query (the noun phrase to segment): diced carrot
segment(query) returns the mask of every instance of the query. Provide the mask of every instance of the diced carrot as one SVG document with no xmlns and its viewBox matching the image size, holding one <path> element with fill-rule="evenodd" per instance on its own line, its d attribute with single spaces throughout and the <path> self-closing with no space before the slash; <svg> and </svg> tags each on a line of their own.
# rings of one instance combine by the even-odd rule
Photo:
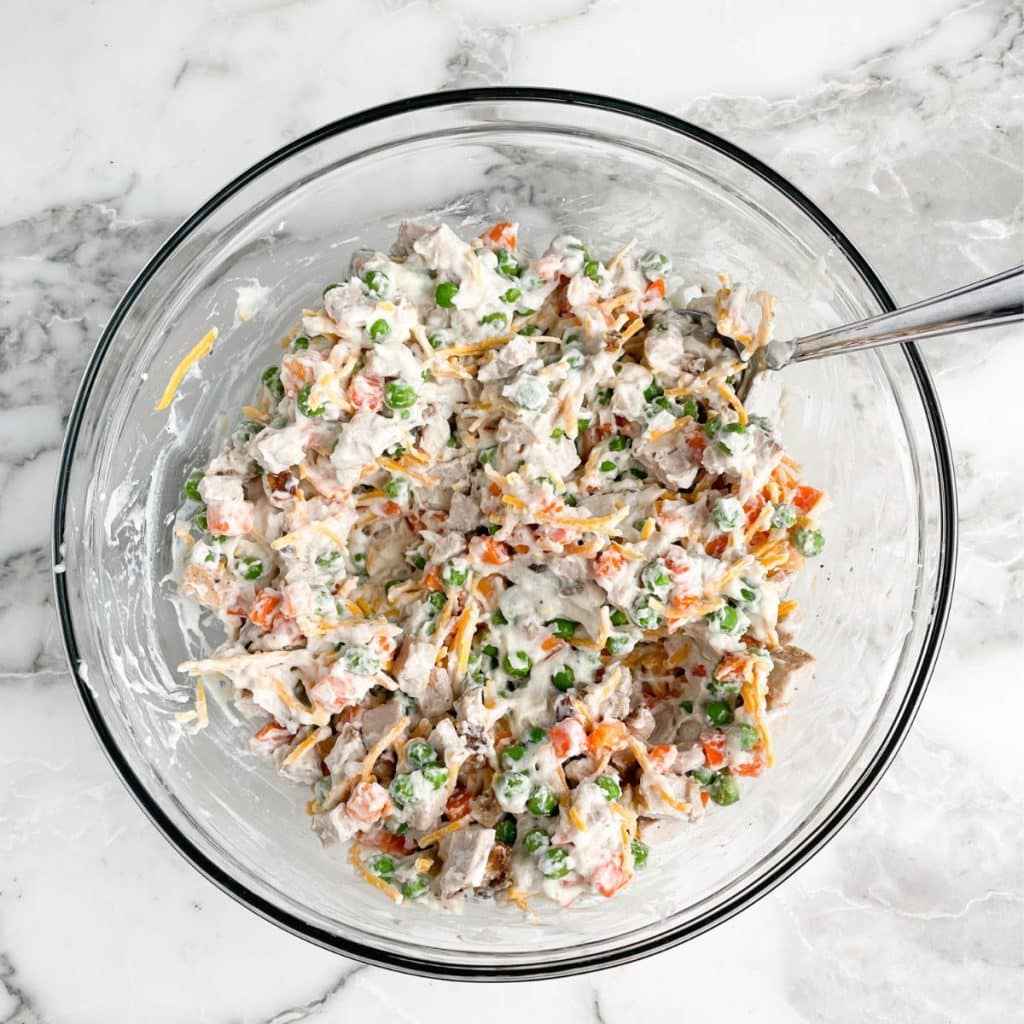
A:
<svg viewBox="0 0 1024 1024">
<path fill-rule="evenodd" d="M 587 749 L 592 756 L 599 757 L 604 753 L 610 753 L 626 745 L 628 738 L 628 731 L 622 722 L 617 720 L 608 720 L 597 725 L 587 738 Z"/>
<path fill-rule="evenodd" d="M 707 439 L 705 435 L 701 430 L 688 435 L 686 439 L 686 443 L 692 454 L 698 458 L 702 457 L 707 445 Z"/>
<path fill-rule="evenodd" d="M 445 813 L 450 821 L 454 821 L 462 818 L 469 814 L 471 806 L 472 797 L 467 789 L 456 789 L 447 800 L 445 807 Z"/>
<path fill-rule="evenodd" d="M 381 828 L 377 834 L 370 838 L 364 838 L 360 840 L 366 845 L 370 845 L 384 852 L 400 855 L 406 853 L 406 837 L 390 833 Z"/>
<path fill-rule="evenodd" d="M 271 721 L 255 732 L 251 738 L 252 744 L 263 750 L 271 750 L 292 740 L 295 734 L 284 726 L 275 721 Z"/>
<path fill-rule="evenodd" d="M 823 496 L 824 493 L 806 484 L 799 484 L 794 491 L 791 500 L 792 504 L 804 515 L 808 514 Z"/>
<path fill-rule="evenodd" d="M 705 546 L 705 550 L 707 554 L 718 559 L 723 554 L 728 544 L 729 538 L 729 534 L 721 534 L 708 542 Z"/>
<path fill-rule="evenodd" d="M 596 867 L 590 877 L 590 881 L 601 894 L 606 897 L 611 897 L 629 882 L 630 876 L 624 871 L 619 858 L 612 858 Z"/>
<path fill-rule="evenodd" d="M 743 680 L 748 662 L 747 658 L 744 654 L 733 653 L 725 656 L 715 670 L 715 677 L 721 681 Z"/>
<path fill-rule="evenodd" d="M 755 777 L 760 775 L 764 771 L 765 763 L 762 752 L 755 748 L 755 757 L 750 761 L 746 763 L 732 766 L 731 770 L 733 774 L 741 776 Z"/>
<path fill-rule="evenodd" d="M 439 591 L 443 589 L 439 567 L 435 564 L 430 567 L 425 574 L 422 580 L 422 585 L 426 590 Z"/>
<path fill-rule="evenodd" d="M 401 514 L 402 510 L 400 505 L 393 501 L 387 501 L 383 507 L 383 511 L 386 516 L 396 516 Z"/>
<path fill-rule="evenodd" d="M 265 589 L 258 593 L 249 612 L 249 620 L 262 629 L 270 629 L 281 602 L 281 597 L 273 591 Z"/>
<path fill-rule="evenodd" d="M 478 592 L 485 598 L 490 599 L 499 588 L 502 578 L 499 574 L 491 574 L 480 579 L 478 585 Z"/>
<path fill-rule="evenodd" d="M 700 738 L 705 758 L 706 764 L 711 767 L 723 765 L 725 758 L 724 753 L 726 741 L 725 734 L 720 730 L 701 732 Z"/>
<path fill-rule="evenodd" d="M 525 544 L 518 544 L 513 546 L 514 551 L 519 554 L 526 554 L 530 551 L 529 545 Z"/>
<path fill-rule="evenodd" d="M 494 565 L 500 565 L 508 562 L 510 557 L 508 548 L 504 543 L 497 541 L 492 537 L 483 538 L 483 551 L 480 559 L 487 564 Z"/>
<path fill-rule="evenodd" d="M 564 642 L 559 637 L 552 635 L 548 635 L 541 643 L 541 649 L 545 652 L 550 654 L 564 646 Z"/>
<path fill-rule="evenodd" d="M 368 824 L 375 822 L 388 815 L 391 810 L 391 802 L 387 790 L 376 782 L 360 781 L 354 788 L 346 803 L 346 809 L 348 814 L 355 819 Z"/>
<path fill-rule="evenodd" d="M 555 756 L 560 760 L 579 755 L 587 748 L 587 735 L 582 723 L 576 717 L 569 717 L 555 724 L 549 731 L 548 736 Z"/>
<path fill-rule="evenodd" d="M 671 603 L 674 609 L 684 612 L 693 610 L 700 606 L 702 602 L 700 598 L 696 596 L 673 592 L 671 599 Z"/>
<path fill-rule="evenodd" d="M 710 798 L 707 792 L 702 791 L 700 794 L 701 804 L 706 807 L 708 803 Z"/>
<path fill-rule="evenodd" d="M 672 744 L 661 744 L 650 748 L 648 751 L 648 758 L 655 771 L 662 774 L 669 769 L 676 759 L 677 753 L 677 747 Z"/>
<path fill-rule="evenodd" d="M 765 498 L 759 494 L 749 500 L 743 507 L 746 514 L 746 521 L 748 525 L 752 524 L 759 516 L 765 504 Z"/>
<path fill-rule="evenodd" d="M 704 678 L 707 674 L 707 670 L 703 664 L 698 664 L 693 667 L 692 672 L 692 676 Z"/>
<path fill-rule="evenodd" d="M 501 494 L 501 490 L 500 486 L 496 483 L 492 482 L 488 489 L 490 496 L 498 496 Z"/>
<path fill-rule="evenodd" d="M 514 223 L 505 221 L 497 223 L 485 233 L 485 238 L 496 245 L 511 249 L 515 249 L 517 240 L 516 227 Z"/>
<path fill-rule="evenodd" d="M 657 278 L 649 283 L 645 291 L 645 298 L 649 301 L 662 298 L 666 295 L 666 286 L 664 278 Z"/>
<path fill-rule="evenodd" d="M 595 562 L 594 574 L 595 580 L 599 583 L 611 582 L 621 571 L 625 564 L 626 559 L 622 552 L 614 547 L 607 547 L 599 554 Z"/>
</svg>

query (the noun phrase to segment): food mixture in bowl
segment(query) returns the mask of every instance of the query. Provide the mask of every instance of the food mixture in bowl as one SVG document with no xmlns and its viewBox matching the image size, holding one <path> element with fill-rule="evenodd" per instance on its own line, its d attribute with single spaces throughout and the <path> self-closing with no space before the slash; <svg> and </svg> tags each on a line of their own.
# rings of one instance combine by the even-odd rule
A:
<svg viewBox="0 0 1024 1024">
<path fill-rule="evenodd" d="M 345 843 L 356 871 L 397 901 L 422 899 L 453 908 L 475 894 L 517 902 L 540 893 L 564 905 L 589 892 L 610 898 L 658 856 L 652 845 L 717 806 L 731 805 L 773 761 L 770 722 L 814 664 L 786 630 L 796 602 L 784 598 L 796 571 L 822 549 L 822 493 L 803 482 L 768 419 L 747 414 L 731 386 L 743 362 L 720 338 L 734 338 L 748 353 L 771 340 L 772 299 L 726 281 L 680 281 L 665 254 L 628 247 L 606 263 L 577 237 L 561 235 L 535 260 L 518 247 L 515 224 L 502 223 L 467 243 L 448 227 L 404 223 L 391 253 L 359 252 L 347 281 L 326 286 L 321 309 L 304 311 L 279 364 L 263 372 L 258 395 L 219 456 L 185 483 L 187 502 L 176 530 L 184 552 L 181 592 L 218 616 L 229 638 L 212 656 L 180 667 L 198 678 L 196 722 L 206 721 L 205 683 L 219 682 L 254 725 L 249 748 L 273 761 L 282 775 L 313 787 L 307 811 L 324 844 Z M 717 332 L 687 310 L 709 313 Z"/>
</svg>

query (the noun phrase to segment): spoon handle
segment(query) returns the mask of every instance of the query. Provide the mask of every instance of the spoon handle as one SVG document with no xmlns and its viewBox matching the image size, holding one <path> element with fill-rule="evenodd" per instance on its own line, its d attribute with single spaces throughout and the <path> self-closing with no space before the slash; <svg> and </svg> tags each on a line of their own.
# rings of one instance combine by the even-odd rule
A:
<svg viewBox="0 0 1024 1024">
<path fill-rule="evenodd" d="M 1024 320 L 1024 266 L 1018 266 L 988 278 L 887 313 L 790 341 L 772 342 L 765 350 L 767 367 L 777 370 L 789 363 L 892 344 L 913 341 Z"/>
</svg>

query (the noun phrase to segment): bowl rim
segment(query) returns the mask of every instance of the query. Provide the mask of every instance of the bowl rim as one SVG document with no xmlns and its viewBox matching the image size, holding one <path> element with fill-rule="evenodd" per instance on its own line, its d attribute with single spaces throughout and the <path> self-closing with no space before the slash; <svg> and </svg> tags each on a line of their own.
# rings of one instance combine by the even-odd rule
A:
<svg viewBox="0 0 1024 1024">
<path fill-rule="evenodd" d="M 843 827 L 883 777 L 910 730 L 933 672 L 949 615 L 957 555 L 957 502 L 953 461 L 944 420 L 931 377 L 914 343 L 901 346 L 922 402 L 935 455 L 939 496 L 939 543 L 936 594 L 913 677 L 887 737 L 853 787 L 814 832 L 774 868 L 751 885 L 695 919 L 622 948 L 564 958 L 495 966 L 470 962 L 439 964 L 424 956 L 395 953 L 369 944 L 339 937 L 279 907 L 235 879 L 187 838 L 149 793 L 116 744 L 83 671 L 73 627 L 66 572 L 53 571 L 54 595 L 66 658 L 86 716 L 110 764 L 144 813 L 181 856 L 225 893 L 266 920 L 307 941 L 361 962 L 423 977 L 467 981 L 537 980 L 581 974 L 642 959 L 697 937 L 759 901 L 823 848 Z M 495 86 L 426 93 L 378 105 L 328 123 L 275 150 L 245 170 L 206 201 L 167 238 L 124 293 L 106 325 L 84 371 L 70 414 L 62 447 L 53 505 L 52 559 L 54 566 L 62 565 L 69 482 L 79 434 L 98 371 L 124 319 L 150 278 L 211 213 L 253 180 L 290 157 L 335 135 L 398 115 L 433 108 L 502 101 L 520 101 L 595 109 L 647 122 L 683 135 L 734 161 L 778 191 L 830 237 L 886 312 L 896 305 L 874 270 L 841 230 L 807 196 L 769 166 L 737 146 L 692 123 L 650 107 L 599 94 L 541 87 Z"/>
</svg>

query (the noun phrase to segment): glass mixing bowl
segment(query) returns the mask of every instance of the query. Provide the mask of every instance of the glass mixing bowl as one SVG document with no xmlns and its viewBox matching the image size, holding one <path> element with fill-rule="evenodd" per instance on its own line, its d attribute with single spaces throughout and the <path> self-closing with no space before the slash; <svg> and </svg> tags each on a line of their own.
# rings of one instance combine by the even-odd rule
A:
<svg viewBox="0 0 1024 1024">
<path fill-rule="evenodd" d="M 121 300 L 86 371 L 69 423 L 55 509 L 56 596 L 67 652 L 89 719 L 115 768 L 152 821 L 196 868 L 251 909 L 303 938 L 365 961 L 432 976 L 505 980 L 577 973 L 641 957 L 699 934 L 762 897 L 831 838 L 878 781 L 912 722 L 937 654 L 949 603 L 955 555 L 955 499 L 951 459 L 936 396 L 917 352 L 910 345 L 792 367 L 780 375 L 786 447 L 831 498 L 825 554 L 798 584 L 804 619 L 799 641 L 820 659 L 817 678 L 777 727 L 777 768 L 745 789 L 744 799 L 654 851 L 650 865 L 622 895 L 561 911 L 536 900 L 536 920 L 491 902 L 472 903 L 459 915 L 437 914 L 416 905 L 397 907 L 354 875 L 342 851 L 321 849 L 303 812 L 307 794 L 244 753 L 245 724 L 213 706 L 209 728 L 192 736 L 174 718 L 193 703 L 193 687 L 173 666 L 214 646 L 220 634 L 201 622 L 184 629 L 172 579 L 171 523 L 187 471 L 205 460 L 252 397 L 259 371 L 279 358 L 278 338 L 341 272 L 355 247 L 387 247 L 402 217 L 442 218 L 467 237 L 498 218 L 520 221 L 520 236 L 542 247 L 555 232 L 572 230 L 610 254 L 634 235 L 691 265 L 765 287 L 779 298 L 778 334 L 807 332 L 893 307 L 890 297 L 857 251 L 813 204 L 771 170 L 724 141 L 662 113 L 601 97 L 533 89 L 482 89 L 406 100 L 338 121 L 279 150 L 225 187 L 172 235 Z M 215 323 L 221 332 L 212 354 L 187 376 L 170 411 L 153 409 L 182 355 Z M 265 287 L 263 310 L 241 323 L 236 316 L 237 288 Z"/>
</svg>

